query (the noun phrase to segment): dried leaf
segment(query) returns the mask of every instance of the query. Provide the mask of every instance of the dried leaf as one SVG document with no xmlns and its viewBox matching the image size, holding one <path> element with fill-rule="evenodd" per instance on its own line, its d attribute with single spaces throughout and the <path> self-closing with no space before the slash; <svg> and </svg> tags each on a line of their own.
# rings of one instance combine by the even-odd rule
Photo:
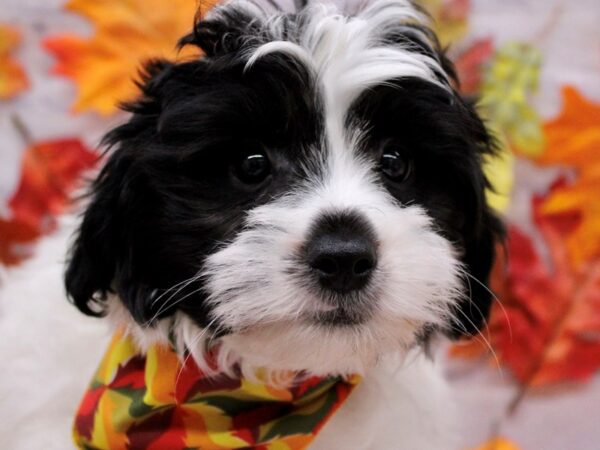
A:
<svg viewBox="0 0 600 450">
<path fill-rule="evenodd" d="M 0 219 L 0 264 L 11 265 L 15 265 L 31 255 L 31 249 L 29 244 L 40 236 L 40 232 L 25 223 L 21 223 L 15 220 L 8 220 Z"/>
<path fill-rule="evenodd" d="M 0 24 L 0 99 L 4 100 L 12 98 L 21 93 L 29 87 L 29 82 L 26 74 L 23 68 L 15 59 L 11 57 L 11 53 L 18 47 L 21 41 L 21 37 L 20 33 L 16 28 L 9 26 Z"/>
<path fill-rule="evenodd" d="M 92 21 L 96 28 L 95 35 L 89 39 L 67 34 L 52 37 L 45 40 L 45 45 L 59 60 L 53 72 L 72 78 L 78 87 L 78 97 L 73 107 L 74 111 L 94 110 L 106 116 L 116 111 L 118 102 L 133 99 L 139 91 L 132 80 L 136 78 L 141 62 L 154 58 L 183 59 L 198 52 L 192 49 L 184 49 L 178 53 L 176 49 L 176 44 L 179 38 L 191 31 L 197 7 L 197 0 L 124 0 L 70 0 L 66 6 L 70 11 L 83 15 Z M 209 5 L 203 4 L 203 10 Z"/>
<path fill-rule="evenodd" d="M 546 385 L 564 381 L 583 381 L 589 379 L 600 367 L 600 259 L 588 261 L 584 266 L 573 267 L 569 262 L 564 241 L 579 226 L 580 218 L 576 215 L 545 215 L 540 210 L 541 200 L 537 200 L 534 207 L 536 224 L 545 242 L 550 260 L 546 263 L 531 239 L 515 227 L 510 229 L 508 245 L 509 260 L 506 273 L 494 281 L 494 287 L 503 305 L 504 310 L 497 304 L 493 306 L 489 327 L 490 339 L 501 363 L 507 365 L 515 376 L 525 387 Z M 481 343 L 471 342 L 471 348 L 459 347 L 455 353 L 470 353 L 474 355 L 483 350 Z"/>
<path fill-rule="evenodd" d="M 490 96 L 490 87 L 489 76 L 485 75 L 487 80 L 485 85 L 488 90 L 484 89 L 482 93 L 483 113 L 491 119 L 488 123 L 495 132 L 495 135 L 500 137 L 500 144 L 497 156 L 487 158 L 485 162 L 485 172 L 493 187 L 493 190 L 488 190 L 487 195 L 488 204 L 497 211 L 503 212 L 508 208 L 514 180 L 513 168 L 514 164 L 514 158 L 510 146 L 504 138 L 503 140 L 502 124 L 494 121 L 494 110 L 486 106 L 486 99 L 494 98 Z M 490 60 L 494 51 L 492 39 L 484 39 L 474 43 L 459 55 L 456 61 L 456 66 L 461 84 L 461 94 L 469 96 L 477 96 L 487 69 L 490 64 Z"/>
<path fill-rule="evenodd" d="M 447 46 L 460 40 L 467 33 L 468 27 L 468 23 L 467 19 L 471 8 L 471 4 L 470 0 L 420 0 L 420 4 L 430 13 L 434 20 L 434 27 L 439 38 L 443 46 Z"/>
<path fill-rule="evenodd" d="M 493 188 L 494 189 L 486 191 L 486 199 L 489 206 L 499 212 L 505 212 L 508 208 L 510 200 L 510 196 L 514 182 L 514 175 L 513 171 L 514 163 L 514 156 L 508 147 L 505 146 L 500 148 L 495 156 L 486 157 L 484 161 L 484 171 Z"/>
<path fill-rule="evenodd" d="M 460 90 L 462 95 L 476 95 L 479 91 L 482 80 L 484 68 L 485 64 L 489 62 L 494 52 L 493 42 L 491 38 L 487 38 L 476 41 L 460 52 L 454 60 L 455 65 L 460 82 Z"/>
<path fill-rule="evenodd" d="M 576 177 L 571 182 L 555 187 L 540 208 L 545 214 L 577 213 L 581 215 L 581 222 L 578 228 L 567 237 L 567 246 L 570 259 L 574 264 L 579 265 L 592 258 L 600 258 L 600 103 L 593 103 L 583 97 L 575 88 L 567 86 L 563 90 L 564 107 L 562 112 L 557 118 L 546 123 L 544 127 L 547 140 L 547 149 L 536 161 L 545 165 L 561 165 L 575 169 Z"/>
<path fill-rule="evenodd" d="M 504 212 L 508 208 L 514 180 L 513 168 L 514 164 L 514 157 L 508 144 L 503 140 L 496 156 L 485 158 L 485 172 L 494 189 L 487 191 L 486 195 L 488 204 L 497 211 Z M 460 93 L 467 96 L 478 96 L 484 74 L 494 51 L 492 40 L 488 38 L 474 42 L 455 59 L 455 63 L 460 82 Z M 495 135 L 502 135 L 500 131 Z M 499 127 L 496 123 L 496 131 Z"/>
<path fill-rule="evenodd" d="M 98 158 L 97 154 L 86 148 L 79 140 L 73 139 L 39 142 L 29 147 L 24 154 L 19 185 L 9 204 L 11 215 L 8 219 L 0 220 L 0 262 L 8 265 L 17 263 L 30 253 L 27 245 L 43 234 L 52 230 L 55 225 L 55 217 L 66 209 L 69 199 L 69 194 L 75 186 L 82 171 L 93 167 Z"/>
<path fill-rule="evenodd" d="M 485 72 L 480 94 L 481 98 L 481 112 L 488 121 L 492 130 L 518 153 L 531 157 L 539 155 L 544 147 L 544 138 L 542 130 L 541 119 L 535 110 L 529 103 L 529 96 L 538 90 L 539 74 L 542 59 L 539 51 L 528 44 L 516 43 L 509 43 L 498 49 Z"/>
<path fill-rule="evenodd" d="M 492 439 L 480 446 L 472 450 L 520 450 L 518 446 L 512 442 L 503 438 L 497 437 Z"/>
</svg>

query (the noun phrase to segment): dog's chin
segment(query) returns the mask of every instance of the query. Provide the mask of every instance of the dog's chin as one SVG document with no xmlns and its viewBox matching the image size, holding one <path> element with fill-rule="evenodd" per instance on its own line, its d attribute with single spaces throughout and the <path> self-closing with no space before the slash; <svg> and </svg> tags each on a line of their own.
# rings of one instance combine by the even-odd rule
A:
<svg viewBox="0 0 600 450">
<path fill-rule="evenodd" d="M 248 327 L 242 332 L 230 334 L 221 338 L 221 351 L 225 352 L 224 360 L 238 360 L 244 371 L 259 367 L 274 371 L 285 370 L 301 371 L 308 374 L 320 376 L 362 374 L 375 365 L 381 357 L 391 353 L 402 355 L 414 346 L 421 327 L 411 321 L 399 320 L 394 322 L 379 320 L 371 314 L 334 310 L 311 317 L 307 321 L 293 320 L 264 325 L 259 324 Z"/>
</svg>

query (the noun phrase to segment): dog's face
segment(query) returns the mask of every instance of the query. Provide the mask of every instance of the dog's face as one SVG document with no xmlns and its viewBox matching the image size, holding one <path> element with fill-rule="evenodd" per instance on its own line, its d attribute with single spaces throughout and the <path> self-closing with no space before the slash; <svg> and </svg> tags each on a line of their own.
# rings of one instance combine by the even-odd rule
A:
<svg viewBox="0 0 600 450">
<path fill-rule="evenodd" d="M 186 331 L 186 345 L 194 346 L 200 336 L 212 336 L 224 349 L 255 364 L 325 373 L 360 371 L 384 352 L 407 349 L 435 329 L 444 329 L 450 334 L 473 331 L 480 325 L 491 300 L 485 284 L 493 259 L 494 237 L 501 229 L 485 203 L 486 181 L 481 168 L 483 154 L 490 151 L 489 138 L 479 117 L 452 89 L 452 70 L 420 12 L 407 0 L 381 1 L 348 19 L 320 6 L 293 14 L 268 15 L 251 3 L 237 2 L 213 10 L 183 42 L 200 47 L 206 56 L 186 63 L 155 62 L 148 65 L 143 98 L 128 106 L 133 113 L 129 122 L 113 131 L 107 139 L 114 149 L 95 184 L 67 272 L 67 289 L 79 308 L 88 313 L 101 313 L 112 292 L 141 326 L 151 328 L 164 321 L 199 331 Z"/>
</svg>

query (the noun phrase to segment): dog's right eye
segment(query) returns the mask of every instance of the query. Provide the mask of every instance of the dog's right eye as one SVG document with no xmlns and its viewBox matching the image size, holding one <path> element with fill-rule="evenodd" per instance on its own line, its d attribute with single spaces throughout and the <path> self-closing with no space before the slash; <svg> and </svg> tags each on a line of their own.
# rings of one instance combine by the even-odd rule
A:
<svg viewBox="0 0 600 450">
<path fill-rule="evenodd" d="M 268 177 L 271 172 L 271 165 L 266 153 L 259 151 L 253 151 L 241 155 L 238 159 L 232 166 L 233 174 L 237 179 L 246 184 L 258 184 L 264 181 Z"/>
</svg>

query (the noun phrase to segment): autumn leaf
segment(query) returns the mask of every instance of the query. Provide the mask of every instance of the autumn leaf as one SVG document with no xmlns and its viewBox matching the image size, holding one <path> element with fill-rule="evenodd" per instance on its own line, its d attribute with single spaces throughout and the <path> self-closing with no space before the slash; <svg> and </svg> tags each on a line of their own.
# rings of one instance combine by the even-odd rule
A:
<svg viewBox="0 0 600 450">
<path fill-rule="evenodd" d="M 484 169 L 487 177 L 490 181 L 493 189 L 486 191 L 487 203 L 498 212 L 504 212 L 508 208 L 514 180 L 513 168 L 514 164 L 514 157 L 507 140 L 500 140 L 500 145 L 496 155 L 485 159 Z M 455 64 L 460 83 L 460 91 L 462 95 L 478 98 L 484 75 L 494 53 L 493 41 L 489 38 L 476 41 L 460 53 L 455 60 Z M 496 124 L 496 130 L 502 125 Z M 498 131 L 495 136 L 502 135 Z M 491 115 L 489 110 L 487 115 Z"/>
<path fill-rule="evenodd" d="M 493 189 L 486 190 L 486 200 L 489 206 L 495 210 L 502 213 L 507 210 L 510 202 L 510 196 L 514 182 L 514 175 L 513 171 L 514 163 L 514 157 L 509 147 L 505 146 L 498 149 L 496 154 L 492 156 L 486 156 L 484 160 L 484 171 Z"/>
<path fill-rule="evenodd" d="M 69 10 L 87 17 L 95 26 L 95 34 L 89 39 L 67 34 L 51 37 L 45 40 L 44 44 L 57 58 L 58 62 L 53 71 L 58 74 L 71 78 L 78 86 L 78 95 L 73 107 L 74 111 L 93 110 L 103 115 L 108 115 L 115 112 L 119 102 L 129 100 L 136 96 L 138 89 L 133 80 L 137 78 L 141 63 L 152 58 L 184 59 L 198 52 L 190 47 L 177 52 L 176 45 L 179 38 L 191 31 L 198 4 L 197 0 L 99 0 L 95 1 L 83 0 L 70 0 L 65 7 Z M 209 7 L 214 1 L 208 4 L 202 3 L 203 10 Z"/>
<path fill-rule="evenodd" d="M 40 236 L 40 232 L 27 224 L 12 220 L 8 220 L 0 219 L 0 263 L 8 266 L 17 264 L 27 257 L 31 256 L 32 251 L 30 247 L 31 243 Z"/>
<path fill-rule="evenodd" d="M 20 179 L 17 189 L 9 202 L 10 217 L 0 220 L 0 262 L 9 265 L 15 264 L 30 255 L 29 244 L 43 234 L 52 231 L 56 224 L 55 217 L 64 211 L 69 202 L 69 195 L 79 179 L 82 172 L 94 166 L 98 159 L 98 155 L 88 149 L 77 139 L 61 139 L 63 140 L 46 141 L 33 144 L 24 153 Z"/>
<path fill-rule="evenodd" d="M 581 215 L 581 223 L 573 233 L 566 237 L 566 243 L 570 259 L 574 264 L 579 265 L 590 259 L 600 257 L 600 103 L 594 103 L 584 98 L 575 88 L 567 86 L 562 91 L 564 106 L 560 115 L 544 125 L 547 142 L 546 151 L 535 161 L 543 165 L 558 165 L 575 169 L 575 177 L 572 181 L 556 187 L 542 204 L 541 209 L 544 214 L 576 213 Z"/>
<path fill-rule="evenodd" d="M 20 45 L 21 37 L 20 33 L 16 28 L 9 26 L 0 24 L 0 99 L 4 100 L 12 98 L 18 95 L 29 87 L 29 82 L 26 73 L 22 67 L 10 54 Z"/>
<path fill-rule="evenodd" d="M 487 120 L 487 124 L 500 144 L 496 156 L 486 158 L 484 168 L 493 188 L 486 192 L 487 203 L 497 211 L 504 212 L 508 207 L 514 180 L 513 168 L 514 164 L 513 148 L 521 152 L 539 152 L 543 143 L 539 118 L 528 102 L 527 94 L 538 86 L 540 56 L 533 48 L 525 45 L 509 44 L 495 52 L 491 39 L 482 39 L 472 44 L 454 58 L 461 85 L 461 94 L 480 97 L 480 110 Z M 435 21 L 435 27 L 443 45 L 460 40 L 467 31 L 467 18 L 471 6 L 469 0 L 425 0 L 420 3 L 431 13 Z"/>
<path fill-rule="evenodd" d="M 470 0 L 420 0 L 420 4 L 429 12 L 433 18 L 435 31 L 443 46 L 446 46 L 455 43 L 466 35 L 468 28 L 468 23 L 467 19 L 471 6 Z"/>
<path fill-rule="evenodd" d="M 544 148 L 544 138 L 541 119 L 530 103 L 530 98 L 537 90 L 542 59 L 539 51 L 528 44 L 512 42 L 505 45 L 498 49 L 485 70 L 481 86 L 480 97 L 481 113 L 487 120 L 490 127 L 497 137 L 517 153 L 528 156 L 538 156 Z"/>
<path fill-rule="evenodd" d="M 474 42 L 460 52 L 454 60 L 454 62 L 460 82 L 460 90 L 461 94 L 469 96 L 476 95 L 479 91 L 483 76 L 484 68 L 485 64 L 489 62 L 494 52 L 493 42 L 491 38 L 486 38 Z"/>
<path fill-rule="evenodd" d="M 471 450 L 520 450 L 518 446 L 512 442 L 504 438 L 497 437 L 492 439 L 478 447 Z"/>
<path fill-rule="evenodd" d="M 600 367 L 600 259 L 590 260 L 584 266 L 574 267 L 569 262 L 564 241 L 579 225 L 580 219 L 576 214 L 546 215 L 540 209 L 543 199 L 534 201 L 535 221 L 545 242 L 550 261 L 545 261 L 531 239 L 516 227 L 510 229 L 508 245 L 509 262 L 503 278 L 495 280 L 494 287 L 503 305 L 504 310 L 496 303 L 492 309 L 489 330 L 492 345 L 501 363 L 507 365 L 518 380 L 527 388 L 551 384 L 564 381 L 583 381 L 589 379 Z M 472 346 L 481 348 L 481 344 L 473 342 Z M 459 347 L 459 352 L 466 350 Z"/>
</svg>

